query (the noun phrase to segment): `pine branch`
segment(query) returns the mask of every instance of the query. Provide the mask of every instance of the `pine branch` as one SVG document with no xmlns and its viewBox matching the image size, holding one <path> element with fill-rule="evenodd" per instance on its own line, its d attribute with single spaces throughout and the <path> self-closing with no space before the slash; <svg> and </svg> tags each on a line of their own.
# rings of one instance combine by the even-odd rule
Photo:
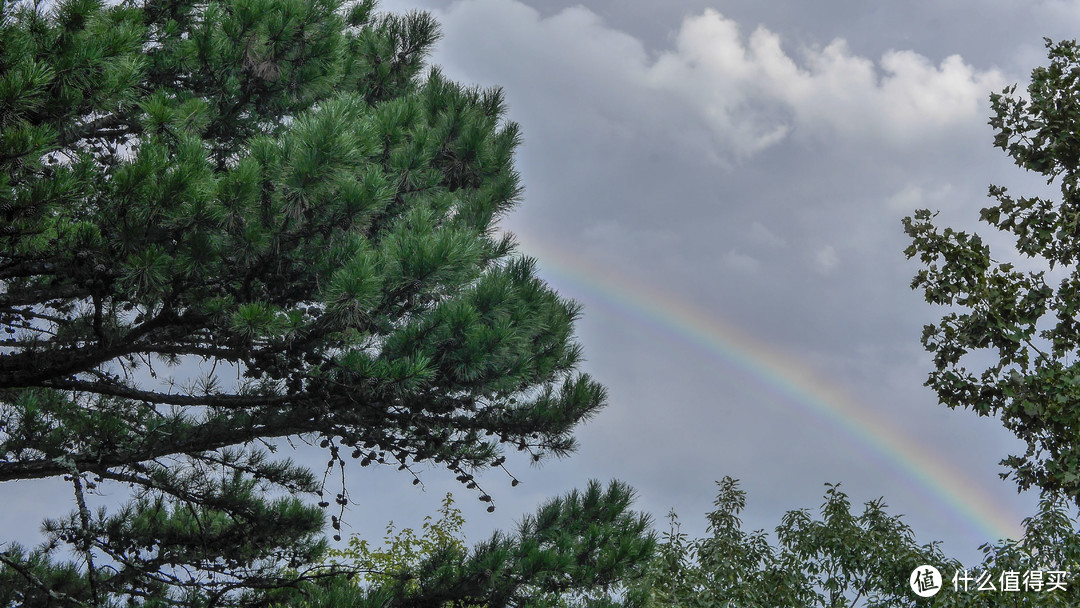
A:
<svg viewBox="0 0 1080 608">
<path fill-rule="evenodd" d="M 73 485 L 81 528 L 79 536 L 82 544 L 81 548 L 85 556 L 87 568 L 87 575 L 91 594 L 92 602 L 95 606 L 101 604 L 98 588 L 98 575 L 94 563 L 91 528 L 90 522 L 91 516 L 86 504 L 83 489 L 81 474 L 74 465 L 71 469 L 71 478 Z"/>
<path fill-rule="evenodd" d="M 95 138 L 116 139 L 142 132 L 142 127 L 136 123 L 130 122 L 129 118 L 115 114 L 110 114 L 62 131 L 56 142 L 57 148 L 67 148 L 80 141 Z"/>
<path fill-rule="evenodd" d="M 201 406 L 224 409 L 240 409 L 274 407 L 278 408 L 294 406 L 310 401 L 314 396 L 308 393 L 297 393 L 285 395 L 210 394 L 201 396 L 166 393 L 136 389 L 120 384 L 104 381 L 90 382 L 73 380 L 52 380 L 35 385 L 45 388 L 129 399 L 140 402 L 187 407 Z"/>
<path fill-rule="evenodd" d="M 56 591 L 42 581 L 28 568 L 22 564 L 9 558 L 5 553 L 0 553 L 0 562 L 14 570 L 33 586 L 39 589 L 51 599 L 61 602 L 66 602 L 70 605 L 86 608 L 93 608 L 93 605 L 79 600 L 61 592 Z"/>
</svg>

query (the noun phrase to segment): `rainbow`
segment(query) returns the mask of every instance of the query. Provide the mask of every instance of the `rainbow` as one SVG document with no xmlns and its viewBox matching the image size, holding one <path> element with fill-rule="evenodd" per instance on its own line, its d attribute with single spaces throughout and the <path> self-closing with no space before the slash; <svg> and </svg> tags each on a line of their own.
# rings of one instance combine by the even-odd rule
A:
<svg viewBox="0 0 1080 608">
<path fill-rule="evenodd" d="M 517 232 L 516 237 L 524 253 L 537 258 L 542 275 L 588 295 L 590 299 L 689 343 L 757 380 L 761 387 L 770 389 L 826 424 L 840 430 L 872 455 L 877 456 L 944 506 L 961 521 L 974 528 L 979 538 L 991 542 L 1006 538 L 1020 538 L 1022 528 L 1018 517 L 995 505 L 999 502 L 971 482 L 946 459 L 883 420 L 838 387 L 827 382 L 804 365 L 726 322 L 666 293 L 616 276 L 610 268 L 602 268 L 586 259 L 569 255 L 559 248 L 546 246 Z"/>
</svg>

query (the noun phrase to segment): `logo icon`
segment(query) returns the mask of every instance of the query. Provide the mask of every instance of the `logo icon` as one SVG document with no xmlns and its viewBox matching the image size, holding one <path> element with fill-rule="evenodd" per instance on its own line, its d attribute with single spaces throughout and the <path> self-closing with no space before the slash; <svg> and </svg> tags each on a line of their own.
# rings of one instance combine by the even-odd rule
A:
<svg viewBox="0 0 1080 608">
<path fill-rule="evenodd" d="M 923 565 L 916 568 L 912 573 L 909 580 L 910 586 L 913 592 L 920 597 L 931 597 L 937 594 L 941 589 L 943 580 L 940 571 L 933 566 L 927 565 Z"/>
</svg>

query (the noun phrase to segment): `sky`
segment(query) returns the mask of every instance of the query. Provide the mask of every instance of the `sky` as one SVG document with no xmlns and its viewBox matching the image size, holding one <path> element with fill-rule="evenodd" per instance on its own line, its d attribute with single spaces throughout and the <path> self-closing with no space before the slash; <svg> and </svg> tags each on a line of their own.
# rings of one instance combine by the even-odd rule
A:
<svg viewBox="0 0 1080 608">
<path fill-rule="evenodd" d="M 377 540 L 386 522 L 415 527 L 454 489 L 470 541 L 478 541 L 532 511 L 543 501 L 597 479 L 626 481 L 637 490 L 636 508 L 651 514 L 662 531 L 670 509 L 678 513 L 685 533 L 702 536 L 719 478 L 737 477 L 748 494 L 744 528 L 773 530 L 786 510 L 819 507 L 827 483 L 839 483 L 856 506 L 883 496 L 891 514 L 902 514 L 921 542 L 942 541 L 945 553 L 976 564 L 981 543 L 1016 534 L 1039 498 L 999 479 L 1000 459 L 1024 449 L 996 420 L 942 407 L 924 383 L 932 363 L 919 344 L 922 326 L 941 315 L 908 286 L 919 265 L 906 259 L 901 219 L 921 207 L 939 210 L 942 223 L 973 228 L 991 182 L 1026 192 L 1042 187 L 992 147 L 988 95 L 1027 77 L 1045 59 L 1044 38 L 1063 39 L 1080 31 L 1080 2 L 995 0 L 861 1 L 643 0 L 382 0 L 383 11 L 429 10 L 441 21 L 443 36 L 430 60 L 458 82 L 504 88 L 509 118 L 522 126 L 523 141 L 516 160 L 526 192 L 521 206 L 501 223 L 539 263 L 542 278 L 585 307 L 576 329 L 587 359 L 582 368 L 607 386 L 609 407 L 578 430 L 578 453 L 535 467 L 511 454 L 507 466 L 522 483 L 515 489 L 499 470 L 478 477 L 499 508 L 492 514 L 443 469 L 423 470 L 421 487 L 394 470 L 348 469 L 346 479 L 353 500 L 345 529 Z M 70 487 L 38 481 L 4 484 L 7 536 L 33 544 L 41 516 L 70 509 Z"/>
<path fill-rule="evenodd" d="M 523 203 L 505 222 L 554 288 L 585 305 L 577 330 L 588 359 L 583 368 L 609 387 L 609 407 L 579 431 L 580 451 L 535 470 L 516 464 L 522 487 L 504 490 L 499 475 L 487 475 L 502 516 L 485 517 L 467 494 L 458 497 L 476 534 L 590 478 L 625 480 L 638 489 L 638 507 L 653 514 L 660 528 L 672 508 L 691 534 L 702 534 L 720 477 L 735 476 L 748 493 L 745 527 L 772 529 L 790 508 L 818 509 L 827 482 L 839 482 L 855 505 L 880 497 L 926 542 L 940 539 L 947 554 L 975 563 L 980 543 L 1016 535 L 1038 498 L 999 478 L 1001 458 L 1024 449 L 996 420 L 942 407 L 924 383 L 932 362 L 919 343 L 922 326 L 941 315 L 908 286 L 919 264 L 905 259 L 901 219 L 921 206 L 940 211 L 942 222 L 973 229 L 991 182 L 1028 192 L 1042 187 L 993 146 L 988 95 L 1027 78 L 1045 59 L 1044 37 L 1062 39 L 1080 32 L 1080 2 L 947 1 L 943 2 L 686 0 L 655 1 L 383 0 L 385 11 L 429 10 L 441 21 L 443 36 L 431 59 L 458 82 L 504 88 L 511 119 L 522 125 L 523 143 L 516 160 L 526 189 Z"/>
</svg>

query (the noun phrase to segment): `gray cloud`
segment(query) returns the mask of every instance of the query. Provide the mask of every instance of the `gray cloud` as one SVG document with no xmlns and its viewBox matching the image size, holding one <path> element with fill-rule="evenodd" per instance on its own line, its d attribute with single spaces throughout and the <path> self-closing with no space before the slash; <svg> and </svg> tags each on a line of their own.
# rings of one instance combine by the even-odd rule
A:
<svg viewBox="0 0 1080 608">
<path fill-rule="evenodd" d="M 927 538 L 945 538 L 951 551 L 973 557 L 979 533 L 873 445 L 840 430 L 796 397 L 778 394 L 768 380 L 674 335 L 662 320 L 627 312 L 641 296 L 631 290 L 615 296 L 579 275 L 567 277 L 554 252 L 609 276 L 697 307 L 795 359 L 827 384 L 843 387 L 852 399 L 910 445 L 934 452 L 1017 521 L 1031 501 L 997 479 L 997 461 L 1017 446 L 993 421 L 941 410 L 921 384 L 930 365 L 917 344 L 922 325 L 934 316 L 907 287 L 915 267 L 903 259 L 899 219 L 918 206 L 938 207 L 960 218 L 984 205 L 985 187 L 1008 166 L 990 147 L 987 94 L 1017 78 L 974 56 L 846 43 L 850 33 L 841 30 L 824 39 L 791 37 L 772 24 L 750 26 L 726 14 L 682 4 L 661 9 L 677 19 L 665 40 L 650 43 L 608 23 L 601 4 L 539 11 L 512 0 L 469 0 L 437 8 L 446 36 L 434 59 L 456 80 L 505 87 L 513 119 L 523 124 L 525 141 L 519 160 L 527 191 L 525 204 L 505 225 L 521 235 L 556 287 L 587 304 L 580 331 L 589 357 L 588 368 L 611 388 L 612 407 L 581 433 L 582 453 L 537 473 L 543 479 L 567 469 L 625 478 L 639 487 L 643 504 L 658 516 L 676 506 L 688 524 L 711 503 L 712 481 L 726 474 L 741 476 L 759 508 L 748 514 L 752 525 L 772 526 L 783 509 L 817 504 L 822 482 L 841 481 L 859 500 L 884 495 Z"/>
</svg>

